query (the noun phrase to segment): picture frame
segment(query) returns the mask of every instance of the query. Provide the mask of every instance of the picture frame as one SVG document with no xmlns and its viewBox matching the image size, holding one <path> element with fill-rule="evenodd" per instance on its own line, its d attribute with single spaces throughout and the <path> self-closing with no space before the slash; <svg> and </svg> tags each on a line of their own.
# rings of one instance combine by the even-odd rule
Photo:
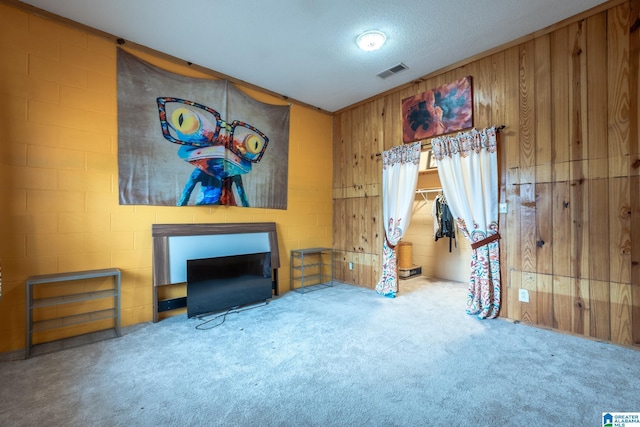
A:
<svg viewBox="0 0 640 427">
<path fill-rule="evenodd" d="M 419 169 L 420 172 L 423 172 L 437 170 L 437 165 L 431 149 L 421 151 Z"/>
<path fill-rule="evenodd" d="M 435 157 L 432 150 L 428 150 L 427 165 L 426 169 L 429 170 L 433 170 L 437 169 L 437 165 Z"/>
<path fill-rule="evenodd" d="M 459 131 L 473 127 L 473 103 L 472 80 L 471 75 L 413 96 L 402 99 L 401 111 L 402 115 L 402 121 L 403 143 L 408 143 Z"/>
</svg>

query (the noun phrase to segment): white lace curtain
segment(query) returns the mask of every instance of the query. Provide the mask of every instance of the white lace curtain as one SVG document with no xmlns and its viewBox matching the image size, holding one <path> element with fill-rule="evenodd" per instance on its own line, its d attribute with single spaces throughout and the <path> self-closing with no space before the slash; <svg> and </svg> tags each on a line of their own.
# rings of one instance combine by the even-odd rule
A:
<svg viewBox="0 0 640 427">
<path fill-rule="evenodd" d="M 394 298 L 398 290 L 397 262 L 394 247 L 399 243 L 410 223 L 418 176 L 421 145 L 418 141 L 412 144 L 397 146 L 382 153 L 383 161 L 382 193 L 383 203 L 383 217 L 385 232 L 385 238 L 383 242 L 383 267 L 381 277 L 376 287 L 376 291 L 382 295 Z"/>
<path fill-rule="evenodd" d="M 496 129 L 493 127 L 481 130 L 473 130 L 453 136 L 438 137 L 432 140 L 433 154 L 437 162 L 438 173 L 449 208 L 461 233 L 472 245 L 471 271 L 468 290 L 467 313 L 476 315 L 480 318 L 493 318 L 497 316 L 500 308 L 500 275 L 498 219 L 498 174 Z"/>
</svg>

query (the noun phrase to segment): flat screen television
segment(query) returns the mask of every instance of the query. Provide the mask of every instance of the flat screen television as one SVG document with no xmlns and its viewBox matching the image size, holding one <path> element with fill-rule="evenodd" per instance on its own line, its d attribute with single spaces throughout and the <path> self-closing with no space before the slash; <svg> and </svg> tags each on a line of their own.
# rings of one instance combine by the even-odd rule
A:
<svg viewBox="0 0 640 427">
<path fill-rule="evenodd" d="M 266 252 L 249 254 L 187 260 L 187 316 L 191 317 L 203 315 L 231 309 L 268 300 L 272 297 L 272 283 L 271 252 Z"/>
</svg>

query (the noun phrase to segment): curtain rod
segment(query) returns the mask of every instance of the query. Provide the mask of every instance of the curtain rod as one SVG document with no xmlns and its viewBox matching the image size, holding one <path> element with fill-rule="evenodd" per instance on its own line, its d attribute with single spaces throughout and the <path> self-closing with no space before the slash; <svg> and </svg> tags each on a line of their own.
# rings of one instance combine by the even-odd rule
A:
<svg viewBox="0 0 640 427">
<path fill-rule="evenodd" d="M 506 125 L 501 125 L 496 127 L 496 132 L 498 132 L 503 129 L 506 128 Z M 431 145 L 431 142 L 423 142 L 422 144 L 421 142 L 421 147 L 427 146 Z M 379 152 L 374 155 L 377 157 L 381 156 L 382 153 Z"/>
</svg>

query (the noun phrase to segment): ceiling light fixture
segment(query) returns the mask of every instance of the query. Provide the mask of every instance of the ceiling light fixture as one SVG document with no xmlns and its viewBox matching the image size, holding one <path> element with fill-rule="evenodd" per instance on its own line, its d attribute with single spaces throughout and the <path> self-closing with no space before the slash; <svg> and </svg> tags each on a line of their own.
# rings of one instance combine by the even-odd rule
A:
<svg viewBox="0 0 640 427">
<path fill-rule="evenodd" d="M 383 45 L 386 40 L 386 36 L 383 32 L 375 30 L 371 30 L 363 33 L 358 36 L 356 41 L 358 45 L 362 50 L 367 51 L 373 51 L 379 49 Z"/>
</svg>

